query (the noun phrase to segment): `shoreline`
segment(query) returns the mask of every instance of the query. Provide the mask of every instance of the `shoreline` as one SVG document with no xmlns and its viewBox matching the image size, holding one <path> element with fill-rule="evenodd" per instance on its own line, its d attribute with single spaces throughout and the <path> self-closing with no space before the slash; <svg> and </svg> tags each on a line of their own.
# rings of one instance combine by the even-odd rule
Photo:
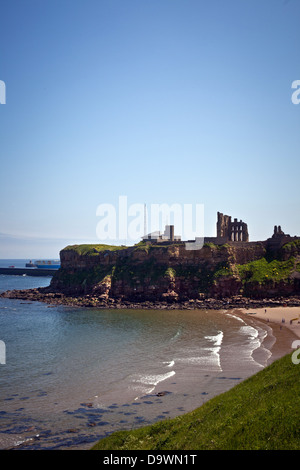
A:
<svg viewBox="0 0 300 470">
<path fill-rule="evenodd" d="M 10 290 L 0 293 L 0 298 L 5 298 L 21 300 L 27 303 L 34 302 L 40 302 L 48 304 L 49 307 L 60 305 L 73 308 L 118 309 L 161 310 L 217 310 L 225 312 L 232 312 L 249 321 L 260 322 L 272 329 L 275 340 L 271 348 L 271 357 L 278 358 L 294 350 L 296 345 L 292 348 L 292 343 L 300 337 L 300 296 L 274 298 L 256 299 L 246 298 L 240 295 L 228 298 L 218 299 L 214 298 L 192 299 L 172 302 L 164 300 L 153 301 L 147 300 L 138 302 L 129 300 L 109 298 L 98 298 L 93 295 L 89 294 L 82 296 L 76 296 L 52 290 L 50 286 L 37 288 L 20 290 Z"/>
<path fill-rule="evenodd" d="M 133 300 L 118 298 L 106 298 L 98 297 L 92 294 L 77 295 L 55 291 L 48 287 L 41 287 L 30 289 L 20 289 L 8 290 L 0 293 L 0 298 L 6 298 L 23 300 L 28 301 L 36 301 L 54 305 L 62 305 L 74 307 L 92 308 L 159 309 L 198 309 L 229 310 L 238 309 L 246 313 L 250 309 L 260 316 L 262 310 L 278 307 L 283 308 L 297 308 L 300 313 L 300 296 L 272 298 L 256 299 L 247 298 L 240 295 L 222 298 L 208 297 L 201 299 L 185 299 L 180 301 L 166 300 Z"/>
<path fill-rule="evenodd" d="M 300 307 L 292 306 L 294 307 L 286 306 L 277 306 L 272 307 L 261 307 L 252 309 L 254 314 L 256 318 L 272 325 L 277 325 L 280 331 L 284 327 L 288 328 L 291 331 L 298 337 L 300 338 Z M 243 314 L 251 314 L 245 309 L 241 309 Z"/>
<path fill-rule="evenodd" d="M 197 301 L 187 301 L 182 303 L 152 302 L 143 303 L 121 302 L 113 301 L 111 307 L 108 302 L 102 303 L 101 307 L 89 304 L 90 298 L 77 298 L 64 296 L 59 293 L 50 292 L 43 288 L 18 291 L 10 291 L 0 294 L 0 298 L 7 298 L 16 299 L 28 302 L 38 301 L 53 305 L 59 305 L 73 307 L 89 307 L 111 309 L 117 308 L 132 309 L 170 309 L 193 310 L 202 309 L 219 310 L 221 314 L 234 314 L 244 320 L 248 325 L 257 326 L 264 329 L 268 332 L 261 342 L 254 354 L 254 360 L 260 362 L 260 358 L 270 351 L 270 356 L 262 368 L 292 351 L 291 345 L 294 340 L 300 337 L 300 307 L 300 301 L 298 306 L 284 306 L 292 299 L 271 300 L 267 299 L 262 301 L 238 298 L 226 300 L 208 299 Z M 184 404 L 185 413 L 199 407 L 207 400 L 228 390 L 245 378 L 253 375 L 250 367 L 249 371 L 235 370 L 233 374 L 229 371 L 224 378 L 224 372 L 213 374 L 203 384 L 200 390 L 192 374 L 187 374 L 188 384 L 179 385 L 178 391 L 176 385 L 171 385 L 174 381 L 173 377 L 168 378 L 155 388 L 150 395 L 146 396 L 146 400 L 162 396 L 163 403 L 158 411 L 162 419 L 169 416 L 164 414 L 170 411 L 170 416 L 183 414 L 176 407 L 183 404 L 176 401 L 182 399 L 182 394 L 186 392 L 185 388 L 188 387 L 189 393 Z M 88 449 L 90 445 L 86 446 L 81 444 L 77 447 L 75 443 L 69 447 L 73 449 Z M 132 408 L 140 408 L 143 416 L 142 406 L 149 407 L 145 405 L 136 406 L 139 403 L 133 403 Z M 298 298 L 291 301 L 296 303 Z M 87 301 L 87 305 L 80 303 Z M 290 320 L 297 319 L 290 324 Z M 26 442 L 23 446 L 26 450 Z M 284 317 L 285 322 L 281 323 Z M 242 306 L 246 304 L 247 308 Z"/>
<path fill-rule="evenodd" d="M 232 370 L 221 369 L 210 374 L 203 374 L 208 378 L 199 385 L 199 381 L 194 378 L 198 375 L 187 373 L 188 382 L 174 382 L 174 377 L 166 378 L 162 383 L 158 384 L 149 392 L 144 395 L 138 396 L 134 401 L 151 400 L 155 397 L 161 397 L 164 402 L 160 412 L 160 416 L 161 420 L 170 419 L 192 412 L 208 401 L 228 391 L 236 385 L 256 374 L 272 363 L 293 351 L 292 343 L 297 337 L 294 331 L 289 328 L 285 328 L 276 322 L 257 317 L 246 309 L 231 308 L 227 310 L 219 308 L 220 314 L 225 315 L 227 314 L 236 316 L 243 320 L 247 325 L 260 328 L 265 329 L 267 333 L 260 343 L 257 349 L 252 352 L 253 361 L 259 364 L 264 364 L 259 371 L 256 366 L 250 366 L 245 369 L 241 368 Z M 146 422 L 136 427 L 143 427 L 158 421 L 146 418 Z M 264 360 L 265 355 L 267 351 L 271 354 Z M 82 446 L 81 449 L 86 450 L 91 447 Z M 181 401 L 184 396 L 185 398 L 184 402 Z M 116 428 L 113 432 L 119 431 Z M 190 370 L 194 369 L 191 365 Z M 119 429 L 123 429 L 122 425 Z M 132 429 L 136 429 L 135 425 Z M 300 314 L 300 308 L 298 310 Z"/>
<path fill-rule="evenodd" d="M 250 317 L 255 323 L 262 323 L 267 326 L 271 327 L 275 340 L 275 342 L 270 349 L 271 355 L 268 365 L 271 363 L 287 354 L 291 353 L 300 347 L 300 307 L 296 307 L 280 306 L 282 307 L 261 308 L 251 309 L 251 313 L 245 309 L 241 309 L 241 318 Z"/>
<path fill-rule="evenodd" d="M 166 310 L 216 310 L 239 313 L 241 318 L 261 322 L 273 329 L 276 340 L 272 348 L 277 351 L 275 355 L 277 358 L 292 351 L 292 343 L 300 337 L 300 296 L 275 298 L 253 299 L 237 296 L 222 299 L 210 298 L 184 300 L 180 302 L 173 302 L 161 300 L 155 301 L 146 300 L 137 302 L 129 300 L 109 298 L 98 298 L 92 295 L 76 296 L 59 292 L 52 291 L 49 286 L 37 288 L 21 290 L 10 290 L 0 293 L 0 298 L 5 298 L 21 300 L 27 303 L 34 302 L 40 302 L 48 304 L 49 307 L 62 305 L 67 307 L 78 308 L 112 309 Z M 279 351 L 283 348 L 282 352 Z"/>
<path fill-rule="evenodd" d="M 184 300 L 180 302 L 173 302 L 161 300 L 155 301 L 146 300 L 137 302 L 129 300 L 109 298 L 98 298 L 92 295 L 76 296 L 59 292 L 52 291 L 50 287 L 41 287 L 39 288 L 20 290 L 10 290 L 0 293 L 0 298 L 7 298 L 11 299 L 22 300 L 27 303 L 34 302 L 40 302 L 48 304 L 49 307 L 61 305 L 74 308 L 117 309 L 162 310 L 218 310 L 226 312 L 234 312 L 239 314 L 241 318 L 263 323 L 274 331 L 274 336 L 276 340 L 273 346 L 277 351 L 276 357 L 280 357 L 284 354 L 278 351 L 283 347 L 286 354 L 294 350 L 290 345 L 300 337 L 300 297 L 297 296 L 285 298 L 261 299 L 253 299 L 237 296 L 222 299 L 210 298 Z"/>
<path fill-rule="evenodd" d="M 261 328 L 266 329 L 267 333 L 260 343 L 257 349 L 253 351 L 252 355 L 254 362 L 263 363 L 262 357 L 269 351 L 270 355 L 260 370 L 251 371 L 251 366 L 246 369 L 237 369 L 233 371 L 220 369 L 220 371 L 207 375 L 207 381 L 203 382 L 199 389 L 199 384 L 195 379 L 196 375 L 188 374 L 189 378 L 187 387 L 188 391 L 185 389 L 187 384 L 177 383 L 176 385 L 172 385 L 174 379 L 171 377 L 166 379 L 159 386 L 155 386 L 151 392 L 143 397 L 138 397 L 138 400 L 150 398 L 154 396 L 157 397 L 167 395 L 163 398 L 164 402 L 163 407 L 160 412 L 162 420 L 169 418 L 174 418 L 192 412 L 203 405 L 206 402 L 228 391 L 236 385 L 256 374 L 272 363 L 293 351 L 292 344 L 294 340 L 298 337 L 293 329 L 281 326 L 277 321 L 273 321 L 273 315 L 270 313 L 276 313 L 276 319 L 280 308 L 270 312 L 268 319 L 264 318 L 261 309 L 257 309 L 258 315 L 251 313 L 246 309 L 235 309 L 223 310 L 221 314 L 228 314 L 237 316 L 243 320 L 248 325 Z M 183 396 L 186 396 L 184 403 L 176 403 L 178 396 L 181 401 Z M 183 412 L 174 412 L 178 405 L 185 411 Z M 163 416 L 164 413 L 169 413 L 169 408 L 172 408 L 170 415 Z M 150 419 L 148 425 L 157 422 Z M 169 390 L 166 392 L 160 392 L 160 390 Z M 87 450 L 87 446 L 82 448 Z M 297 311 L 300 313 L 300 307 Z M 146 423 L 140 426 L 146 426 Z M 119 431 L 117 429 L 112 432 Z M 290 314 L 295 312 L 291 311 Z"/>
<path fill-rule="evenodd" d="M 234 311 L 243 319 L 251 320 L 256 325 L 262 324 L 266 327 L 268 327 L 272 330 L 272 334 L 274 338 L 274 342 L 270 347 L 266 347 L 270 350 L 271 355 L 267 364 L 268 365 L 287 354 L 288 354 L 295 350 L 295 345 L 293 346 L 294 342 L 299 341 L 300 335 L 300 307 L 273 307 L 269 308 L 263 308 L 251 309 L 251 313 L 246 309 L 238 309 Z M 289 322 L 296 318 L 292 323 Z M 282 319 L 286 320 L 282 323 Z M 261 345 L 263 347 L 264 340 Z M 299 318 L 299 324 L 298 322 L 298 316 Z"/>
</svg>

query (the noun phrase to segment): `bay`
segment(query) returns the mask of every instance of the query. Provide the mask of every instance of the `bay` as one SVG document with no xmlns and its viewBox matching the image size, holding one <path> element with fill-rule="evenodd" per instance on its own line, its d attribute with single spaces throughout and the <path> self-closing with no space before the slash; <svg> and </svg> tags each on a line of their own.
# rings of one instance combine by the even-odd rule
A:
<svg viewBox="0 0 300 470">
<path fill-rule="evenodd" d="M 270 347 L 274 340 L 271 329 L 250 319 L 246 322 L 237 312 L 194 310 L 106 310 L 53 306 L 38 302 L 29 302 L 2 298 L 0 302 L 0 338 L 6 345 L 6 363 L 0 365 L 0 448 L 45 449 L 87 449 L 99 439 L 116 430 L 132 428 L 179 415 L 195 408 L 214 396 L 225 391 L 264 367 L 270 359 Z M 11 289 L 24 289 L 49 285 L 51 278 L 38 278 L 27 276 L 0 275 L 0 291 Z"/>
</svg>

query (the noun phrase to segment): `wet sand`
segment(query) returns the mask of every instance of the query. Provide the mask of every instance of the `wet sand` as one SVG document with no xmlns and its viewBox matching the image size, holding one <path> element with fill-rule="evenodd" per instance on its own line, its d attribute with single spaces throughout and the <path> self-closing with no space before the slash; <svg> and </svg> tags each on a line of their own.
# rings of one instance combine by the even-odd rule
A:
<svg viewBox="0 0 300 470">
<path fill-rule="evenodd" d="M 247 317 L 247 321 L 250 317 L 255 322 L 262 322 L 272 328 L 274 336 L 276 340 L 272 347 L 270 349 L 272 354 L 271 358 L 271 362 L 293 351 L 298 346 L 293 342 L 299 341 L 300 335 L 300 307 L 285 307 L 275 307 L 251 309 L 240 309 L 242 319 L 243 318 Z"/>
</svg>

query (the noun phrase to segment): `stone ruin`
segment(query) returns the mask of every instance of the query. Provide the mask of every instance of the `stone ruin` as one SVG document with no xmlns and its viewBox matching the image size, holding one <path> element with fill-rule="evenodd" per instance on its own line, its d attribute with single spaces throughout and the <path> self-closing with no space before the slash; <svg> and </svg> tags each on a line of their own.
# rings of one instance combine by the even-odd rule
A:
<svg viewBox="0 0 300 470">
<path fill-rule="evenodd" d="M 247 224 L 241 220 L 239 222 L 236 217 L 232 222 L 231 216 L 225 215 L 219 212 L 217 214 L 218 219 L 217 220 L 217 238 L 226 239 L 226 241 L 247 242 L 249 241 L 249 237 Z"/>
<path fill-rule="evenodd" d="M 294 236 L 290 236 L 290 235 L 283 232 L 280 225 L 278 226 L 274 225 L 274 231 L 272 237 L 267 240 L 269 249 L 274 250 L 280 249 L 284 244 L 291 242 L 296 241 L 300 239 L 300 237 Z"/>
<path fill-rule="evenodd" d="M 225 244 L 229 242 L 249 242 L 249 238 L 248 227 L 246 223 L 241 220 L 239 222 L 236 217 L 232 222 L 231 216 L 225 215 L 219 212 L 217 214 L 217 237 L 204 237 L 204 243 L 208 243 L 210 242 L 219 245 Z"/>
<path fill-rule="evenodd" d="M 195 238 L 195 240 L 188 240 L 189 249 L 195 249 L 194 244 L 203 246 L 203 243 L 213 243 L 219 245 L 225 244 L 229 242 L 249 242 L 249 237 L 247 224 L 241 220 L 239 222 L 236 217 L 232 222 L 231 216 L 225 215 L 219 212 L 217 214 L 217 236 L 213 237 Z M 180 236 L 174 236 L 174 225 L 165 226 L 165 233 L 158 232 L 154 232 L 146 235 L 141 239 L 147 243 L 156 243 L 161 242 L 168 243 L 188 243 L 186 242 L 181 241 Z"/>
<path fill-rule="evenodd" d="M 143 237 L 143 240 L 149 243 L 153 243 L 164 242 L 168 244 L 175 243 L 179 243 L 186 244 L 187 249 L 196 249 L 194 246 L 201 247 L 206 243 L 212 243 L 218 245 L 222 245 L 228 243 L 249 243 L 249 238 L 248 227 L 246 223 L 236 218 L 232 219 L 232 217 L 217 211 L 216 237 L 210 237 L 198 238 L 185 242 L 181 241 L 180 236 L 174 235 L 174 226 L 172 225 L 166 226 L 164 233 L 158 232 L 154 232 Z M 300 237 L 293 237 L 283 232 L 280 225 L 274 227 L 274 232 L 271 238 L 269 238 L 264 242 L 269 249 L 273 250 L 277 250 L 286 243 L 300 239 Z"/>
</svg>

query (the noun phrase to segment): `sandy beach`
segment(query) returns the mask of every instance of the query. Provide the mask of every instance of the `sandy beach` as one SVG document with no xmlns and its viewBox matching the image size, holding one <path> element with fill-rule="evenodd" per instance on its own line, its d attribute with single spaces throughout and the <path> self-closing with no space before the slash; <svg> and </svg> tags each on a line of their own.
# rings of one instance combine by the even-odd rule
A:
<svg viewBox="0 0 300 470">
<path fill-rule="evenodd" d="M 252 319 L 254 321 L 262 322 L 268 325 L 272 328 L 274 337 L 277 339 L 270 349 L 272 354 L 271 358 L 271 362 L 299 348 L 300 344 L 300 319 L 300 307 L 287 307 L 281 306 L 279 307 L 271 307 L 252 309 L 239 309 L 242 315 Z M 299 341 L 298 345 L 296 341 Z"/>
<path fill-rule="evenodd" d="M 256 318 L 261 319 L 268 322 L 274 323 L 283 327 L 284 326 L 290 329 L 294 334 L 300 338 L 300 307 L 283 307 L 260 308 L 248 310 L 249 309 L 241 309 L 242 312 L 248 315 L 252 315 Z"/>
</svg>

